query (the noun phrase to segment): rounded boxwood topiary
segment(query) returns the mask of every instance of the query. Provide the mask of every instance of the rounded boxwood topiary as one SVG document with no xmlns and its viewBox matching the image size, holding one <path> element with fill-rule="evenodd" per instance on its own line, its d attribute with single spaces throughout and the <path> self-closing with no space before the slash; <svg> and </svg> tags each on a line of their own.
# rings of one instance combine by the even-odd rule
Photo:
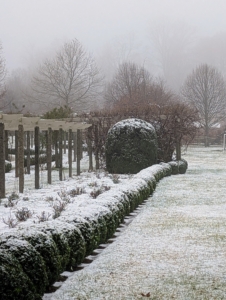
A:
<svg viewBox="0 0 226 300">
<path fill-rule="evenodd" d="M 69 223 L 65 221 L 61 220 L 51 220 L 38 225 L 36 225 L 37 230 L 41 231 L 49 235 L 51 239 L 53 239 L 57 247 L 59 252 L 60 264 L 60 273 L 66 269 L 70 270 L 82 262 L 85 256 L 85 241 L 80 230 L 76 226 L 74 223 Z"/>
<path fill-rule="evenodd" d="M 185 174 L 187 169 L 188 165 L 187 161 L 184 159 L 182 159 L 178 161 L 172 161 L 167 163 L 170 165 L 172 169 L 172 175 L 181 174 Z"/>
<path fill-rule="evenodd" d="M 181 161 L 180 159 L 178 163 L 179 165 L 179 173 L 181 174 L 185 174 L 188 167 L 188 164 L 186 160 L 185 159 L 181 159 Z"/>
<path fill-rule="evenodd" d="M 61 262 L 59 252 L 57 247 L 56 244 L 51 236 L 40 231 L 30 230 L 29 232 L 25 230 L 22 234 L 21 238 L 22 238 L 26 240 L 39 252 L 43 259 L 45 263 L 47 276 L 48 276 L 48 282 L 49 286 L 54 283 L 57 279 L 60 273 L 61 267 Z"/>
<path fill-rule="evenodd" d="M 41 298 L 35 293 L 35 289 L 31 281 L 28 276 L 24 272 L 20 264 L 13 254 L 7 249 L 0 249 L 0 299 L 5 300 L 36 300 Z"/>
<path fill-rule="evenodd" d="M 167 163 L 171 166 L 172 170 L 172 175 L 180 174 L 179 173 L 179 166 L 177 161 L 171 161 Z"/>
<path fill-rule="evenodd" d="M 12 169 L 12 165 L 9 161 L 5 160 L 5 173 L 7 173 L 11 171 Z"/>
<path fill-rule="evenodd" d="M 172 172 L 172 168 L 170 164 L 162 162 L 159 164 L 162 166 L 164 166 L 165 172 L 165 176 L 171 176 Z"/>
<path fill-rule="evenodd" d="M 92 225 L 89 221 L 81 217 L 75 216 L 72 221 L 75 225 L 80 231 L 84 239 L 85 243 L 85 256 L 86 256 L 90 255 L 95 248 L 96 244 L 95 234 L 95 230 Z"/>
<path fill-rule="evenodd" d="M 41 296 L 40 297 L 36 296 L 37 299 L 41 299 L 41 297 L 44 293 L 47 286 L 47 276 L 44 262 L 41 256 L 35 249 L 31 244 L 26 241 L 18 239 L 14 237 L 9 237 L 9 239 L 3 239 L 0 244 L 0 249 L 8 249 L 12 255 L 14 255 L 20 264 L 24 272 L 29 278 L 33 284 L 37 295 Z"/>
<path fill-rule="evenodd" d="M 114 125 L 108 132 L 106 142 L 106 167 L 109 173 L 113 173 L 120 174 L 127 173 L 134 174 L 145 168 L 157 163 L 157 138 L 155 130 L 153 126 L 149 123 L 145 121 L 138 119 L 127 119 L 119 122 Z"/>
</svg>

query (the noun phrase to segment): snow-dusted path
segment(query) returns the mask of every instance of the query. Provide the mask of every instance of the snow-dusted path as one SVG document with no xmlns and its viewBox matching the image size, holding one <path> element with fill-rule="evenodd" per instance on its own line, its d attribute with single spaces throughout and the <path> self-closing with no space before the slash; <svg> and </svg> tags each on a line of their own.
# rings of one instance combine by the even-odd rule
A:
<svg viewBox="0 0 226 300">
<path fill-rule="evenodd" d="M 94 262 L 68 279 L 56 293 L 52 296 L 51 300 L 88 299 L 92 300 L 149 299 L 226 299 L 226 155 L 219 148 L 203 149 L 191 149 L 184 157 L 189 162 L 189 168 L 186 174 L 165 178 L 159 183 L 155 192 L 140 213 L 114 243 L 107 247 Z"/>
</svg>

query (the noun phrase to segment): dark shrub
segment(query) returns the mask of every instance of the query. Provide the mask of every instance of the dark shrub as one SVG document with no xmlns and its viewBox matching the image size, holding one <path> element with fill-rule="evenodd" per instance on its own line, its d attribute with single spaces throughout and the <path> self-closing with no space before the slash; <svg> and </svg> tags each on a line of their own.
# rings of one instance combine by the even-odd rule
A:
<svg viewBox="0 0 226 300">
<path fill-rule="evenodd" d="M 20 264 L 13 254 L 9 250 L 5 249 L 0 249 L 0 299 L 5 300 L 36 300 L 41 298 L 35 295 L 35 289 L 31 281 L 28 276 L 24 272 Z"/>
<path fill-rule="evenodd" d="M 23 233 L 22 238 L 26 240 L 32 245 L 33 245 L 36 250 L 42 257 L 45 263 L 48 280 L 49 285 L 53 284 L 59 276 L 61 268 L 61 262 L 59 252 L 55 242 L 54 241 L 51 236 L 48 235 L 40 231 L 38 231 L 32 230 L 34 231 L 25 232 Z"/>
<path fill-rule="evenodd" d="M 29 278 L 32 283 L 33 283 L 36 294 L 40 295 L 44 293 L 47 286 L 47 275 L 45 269 L 45 265 L 43 260 L 41 256 L 35 249 L 31 244 L 26 241 L 20 240 L 14 237 L 9 237 L 9 239 L 5 239 L 0 242 L 0 249 L 7 249 L 17 259 L 21 266 L 24 272 Z"/>
<path fill-rule="evenodd" d="M 145 168 L 149 167 L 157 162 L 157 139 L 154 127 L 149 123 L 145 121 L 138 119 L 128 119 L 119 122 L 114 125 L 108 132 L 106 143 L 106 165 L 108 172 L 112 173 L 121 174 L 134 174 Z"/>
<path fill-rule="evenodd" d="M 10 172 L 12 168 L 12 164 L 8 161 L 5 161 L 5 173 L 6 173 Z"/>
<path fill-rule="evenodd" d="M 167 163 L 171 166 L 172 170 L 172 175 L 175 175 L 179 173 L 179 166 L 177 161 L 171 161 Z"/>
<path fill-rule="evenodd" d="M 178 163 L 179 163 L 179 173 L 181 174 L 185 174 L 188 167 L 188 164 L 186 160 L 185 159 L 181 159 Z"/>
</svg>

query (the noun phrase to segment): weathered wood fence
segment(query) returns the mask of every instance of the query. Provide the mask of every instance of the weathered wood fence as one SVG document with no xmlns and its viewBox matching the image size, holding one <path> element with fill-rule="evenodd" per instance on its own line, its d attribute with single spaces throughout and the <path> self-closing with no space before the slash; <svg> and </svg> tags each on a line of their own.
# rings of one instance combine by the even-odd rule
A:
<svg viewBox="0 0 226 300">
<path fill-rule="evenodd" d="M 69 177 L 72 177 L 72 150 L 74 150 L 74 161 L 77 161 L 77 175 L 80 175 L 80 160 L 82 156 L 82 131 L 92 126 L 92 124 L 87 124 L 86 122 L 76 121 L 70 121 L 66 120 L 62 121 L 50 119 L 40 119 L 40 117 L 25 117 L 21 114 L 4 114 L 0 113 L 0 198 L 5 198 L 5 160 L 8 159 L 8 132 L 15 132 L 15 177 L 19 177 L 19 192 L 23 194 L 24 186 L 24 149 L 25 143 L 27 150 L 27 173 L 30 174 L 30 145 L 31 141 L 30 136 L 34 132 L 35 164 L 35 188 L 40 189 L 40 178 L 39 174 L 40 166 L 40 131 L 46 131 L 46 146 L 47 168 L 47 180 L 48 184 L 52 183 L 51 171 L 53 135 L 55 131 L 57 139 L 55 145 L 55 152 L 59 169 L 59 180 L 63 180 L 62 171 L 63 173 L 63 139 L 64 141 L 64 149 L 66 149 L 66 139 L 64 139 L 65 133 L 68 133 L 68 153 L 69 173 Z M 92 152 L 91 143 L 88 141 L 89 165 L 89 169 L 92 169 Z M 26 140 L 24 139 L 24 135 L 26 135 Z"/>
</svg>

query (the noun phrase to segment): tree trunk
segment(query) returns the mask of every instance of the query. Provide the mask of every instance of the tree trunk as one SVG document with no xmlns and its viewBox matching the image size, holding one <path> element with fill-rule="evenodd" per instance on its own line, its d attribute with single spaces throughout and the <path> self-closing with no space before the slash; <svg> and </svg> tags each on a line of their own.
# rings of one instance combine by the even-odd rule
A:
<svg viewBox="0 0 226 300">
<path fill-rule="evenodd" d="M 207 124 L 205 127 L 205 147 L 209 147 L 210 146 L 209 141 L 209 128 Z"/>
</svg>

